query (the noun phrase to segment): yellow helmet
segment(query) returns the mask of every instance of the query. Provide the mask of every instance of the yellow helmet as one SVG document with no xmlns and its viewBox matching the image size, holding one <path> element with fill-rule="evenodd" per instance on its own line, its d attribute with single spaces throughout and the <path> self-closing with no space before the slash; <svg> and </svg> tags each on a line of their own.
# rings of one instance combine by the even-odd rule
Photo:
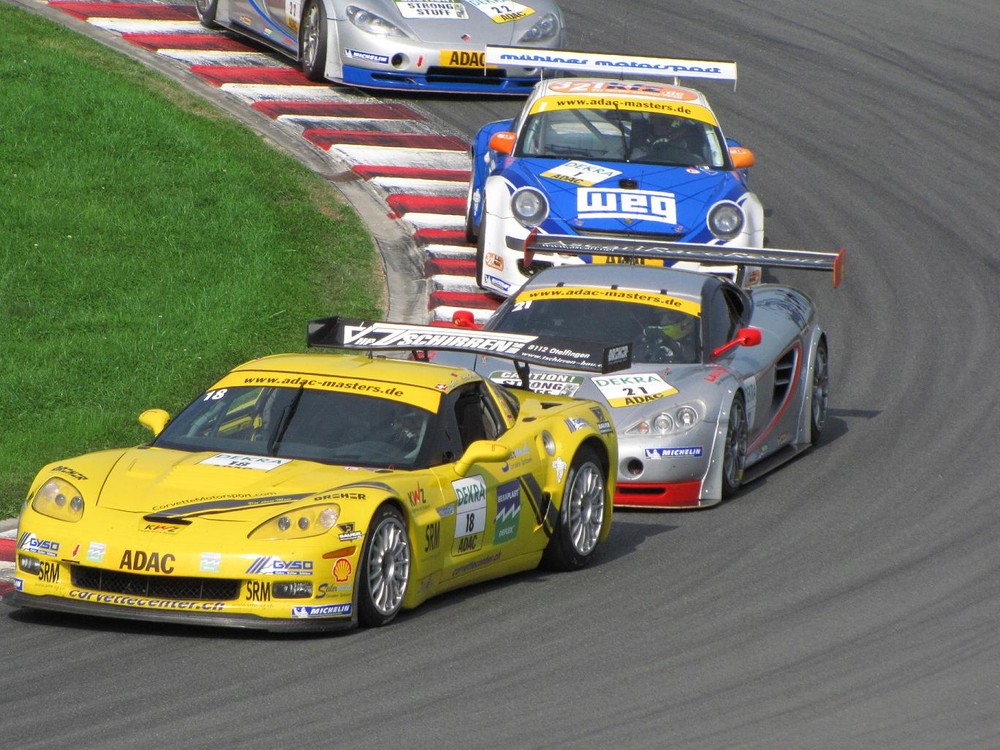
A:
<svg viewBox="0 0 1000 750">
<path fill-rule="evenodd" d="M 697 324 L 697 317 L 683 313 L 677 313 L 672 316 L 672 320 L 661 327 L 662 331 L 673 340 L 679 341 L 695 333 Z"/>
</svg>

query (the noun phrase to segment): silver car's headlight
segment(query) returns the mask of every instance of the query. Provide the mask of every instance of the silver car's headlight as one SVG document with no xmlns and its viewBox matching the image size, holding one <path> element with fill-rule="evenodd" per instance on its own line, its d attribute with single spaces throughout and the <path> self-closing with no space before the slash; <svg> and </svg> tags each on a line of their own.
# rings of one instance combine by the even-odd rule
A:
<svg viewBox="0 0 1000 750">
<path fill-rule="evenodd" d="M 348 19 L 353 24 L 364 32 L 379 36 L 392 37 L 407 37 L 408 35 L 401 29 L 389 21 L 371 12 L 356 6 L 348 6 L 345 11 Z"/>
<path fill-rule="evenodd" d="M 549 208 L 547 200 L 539 190 L 531 187 L 521 187 L 513 193 L 511 199 L 511 209 L 516 220 L 524 227 L 531 228 L 538 226 L 548 216 Z"/>
<path fill-rule="evenodd" d="M 722 240 L 731 240 L 741 233 L 744 223 L 744 215 L 742 210 L 737 204 L 730 201 L 723 201 L 716 204 L 709 210 L 707 223 L 710 230 L 715 237 Z"/>
<path fill-rule="evenodd" d="M 635 436 L 640 435 L 660 435 L 679 434 L 687 431 L 696 426 L 701 420 L 700 412 L 696 405 L 685 404 L 652 414 L 634 423 L 624 431 L 625 435 Z"/>
<path fill-rule="evenodd" d="M 543 41 L 556 37 L 560 31 L 560 24 L 558 19 L 555 14 L 547 13 L 534 23 L 531 28 L 527 31 L 519 38 L 518 43 L 531 43 Z"/>
</svg>

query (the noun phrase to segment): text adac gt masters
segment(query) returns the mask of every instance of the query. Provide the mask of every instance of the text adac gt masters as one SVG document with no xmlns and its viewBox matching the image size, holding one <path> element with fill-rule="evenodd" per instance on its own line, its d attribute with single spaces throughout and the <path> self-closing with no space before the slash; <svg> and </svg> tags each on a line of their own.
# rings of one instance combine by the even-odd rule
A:
<svg viewBox="0 0 1000 750">
<path fill-rule="evenodd" d="M 584 566 L 610 531 L 617 449 L 607 410 L 596 403 L 505 389 L 461 368 L 348 353 L 306 353 L 268 356 L 240 365 L 209 387 L 173 419 L 157 408 L 139 418 L 156 435 L 150 444 L 89 454 L 46 465 L 32 483 L 18 525 L 15 591 L 6 601 L 15 606 L 135 619 L 284 630 L 380 626 L 438 593 L 545 564 L 564 571 Z M 538 361 L 597 373 L 629 365 L 629 347 L 575 347 L 543 337 L 471 332 L 330 318 L 310 324 L 309 342 L 315 346 L 377 350 L 439 347 L 488 352 L 514 362 L 522 372 Z"/>
</svg>

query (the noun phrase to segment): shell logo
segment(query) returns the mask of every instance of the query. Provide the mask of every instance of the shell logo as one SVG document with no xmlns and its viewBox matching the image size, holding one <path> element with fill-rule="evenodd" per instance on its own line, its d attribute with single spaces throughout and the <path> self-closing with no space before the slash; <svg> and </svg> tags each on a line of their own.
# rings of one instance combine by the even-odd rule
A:
<svg viewBox="0 0 1000 750">
<path fill-rule="evenodd" d="M 336 581 L 341 582 L 345 582 L 350 578 L 352 570 L 352 564 L 346 559 L 339 559 L 333 568 L 333 574 Z"/>
</svg>

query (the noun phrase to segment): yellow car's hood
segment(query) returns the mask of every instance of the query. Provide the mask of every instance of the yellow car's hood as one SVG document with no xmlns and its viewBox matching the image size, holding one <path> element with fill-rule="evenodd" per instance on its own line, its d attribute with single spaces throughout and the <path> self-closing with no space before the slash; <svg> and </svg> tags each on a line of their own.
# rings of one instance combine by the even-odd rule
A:
<svg viewBox="0 0 1000 750">
<path fill-rule="evenodd" d="M 364 489 L 388 489 L 379 479 L 391 472 L 326 465 L 313 462 L 210 452 L 195 453 L 155 448 L 135 448 L 124 452 L 108 473 L 97 502 L 99 508 L 172 518 L 208 515 L 218 518 L 225 514 L 238 513 L 242 518 L 272 515 L 275 507 L 307 499 L 363 499 Z"/>
</svg>

